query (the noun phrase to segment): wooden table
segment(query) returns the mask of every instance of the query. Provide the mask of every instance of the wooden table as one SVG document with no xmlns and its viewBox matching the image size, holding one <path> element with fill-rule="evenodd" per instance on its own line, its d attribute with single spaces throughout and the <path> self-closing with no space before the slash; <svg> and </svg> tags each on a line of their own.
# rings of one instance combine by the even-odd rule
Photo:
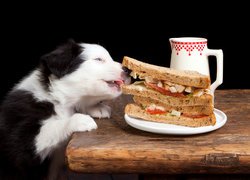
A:
<svg viewBox="0 0 250 180">
<path fill-rule="evenodd" d="M 104 119 L 96 120 L 99 129 L 90 132 L 74 133 L 66 149 L 66 157 L 69 169 L 76 172 L 91 173 L 133 173 L 172 174 L 190 173 L 201 174 L 250 174 L 250 90 L 217 90 L 215 96 L 215 108 L 224 111 L 228 118 L 227 123 L 221 128 L 215 131 L 209 133 L 189 136 L 175 136 L 155 134 L 141 131 L 129 126 L 124 119 L 124 107 L 127 103 L 132 101 L 131 96 L 123 95 L 117 99 L 111 102 L 113 110 L 111 119 Z"/>
</svg>

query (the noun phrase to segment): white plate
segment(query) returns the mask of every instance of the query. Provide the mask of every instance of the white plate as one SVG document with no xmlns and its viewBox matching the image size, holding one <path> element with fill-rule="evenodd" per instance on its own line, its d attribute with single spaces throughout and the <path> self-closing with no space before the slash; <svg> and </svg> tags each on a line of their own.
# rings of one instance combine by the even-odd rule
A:
<svg viewBox="0 0 250 180">
<path fill-rule="evenodd" d="M 197 128 L 183 126 L 168 124 L 163 123 L 153 122 L 142 120 L 135 118 L 131 117 L 126 114 L 125 115 L 124 117 L 127 123 L 131 126 L 138 129 L 149 132 L 162 134 L 181 135 L 190 135 L 204 133 L 208 132 L 213 131 L 220 128 L 226 123 L 227 119 L 227 117 L 224 112 L 221 111 L 217 109 L 214 109 L 214 111 L 216 119 L 216 123 L 214 126 L 210 126 L 196 127 Z"/>
</svg>

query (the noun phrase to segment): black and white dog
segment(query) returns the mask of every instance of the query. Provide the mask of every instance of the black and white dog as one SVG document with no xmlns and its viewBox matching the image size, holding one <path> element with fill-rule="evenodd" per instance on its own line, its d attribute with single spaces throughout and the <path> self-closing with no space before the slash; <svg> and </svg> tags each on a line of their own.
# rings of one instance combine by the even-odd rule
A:
<svg viewBox="0 0 250 180">
<path fill-rule="evenodd" d="M 121 95 L 120 85 L 124 83 L 127 84 L 130 80 L 126 71 L 122 67 L 120 63 L 113 61 L 110 55 L 106 49 L 99 45 L 93 44 L 79 44 L 71 40 L 42 57 L 39 66 L 11 90 L 1 104 L 0 125 L 0 179 L 30 179 L 34 180 L 43 179 L 56 179 L 64 162 L 65 147 L 70 135 L 76 131 L 88 131 L 98 128 L 93 117 L 104 118 L 109 118 L 111 114 L 111 108 L 101 102 L 103 101 L 115 98 Z"/>
</svg>

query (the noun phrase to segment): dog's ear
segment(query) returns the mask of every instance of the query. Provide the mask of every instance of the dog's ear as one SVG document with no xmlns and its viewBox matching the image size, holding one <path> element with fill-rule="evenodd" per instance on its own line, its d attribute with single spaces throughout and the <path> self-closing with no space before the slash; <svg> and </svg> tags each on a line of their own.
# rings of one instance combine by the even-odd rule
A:
<svg viewBox="0 0 250 180">
<path fill-rule="evenodd" d="M 63 77 L 63 76 L 72 72 L 82 63 L 82 61 L 78 55 L 82 52 L 83 48 L 72 39 L 69 39 L 67 42 L 61 45 L 53 51 L 41 57 L 41 62 L 45 69 L 47 70 L 48 74 L 52 74 L 59 78 Z"/>
</svg>

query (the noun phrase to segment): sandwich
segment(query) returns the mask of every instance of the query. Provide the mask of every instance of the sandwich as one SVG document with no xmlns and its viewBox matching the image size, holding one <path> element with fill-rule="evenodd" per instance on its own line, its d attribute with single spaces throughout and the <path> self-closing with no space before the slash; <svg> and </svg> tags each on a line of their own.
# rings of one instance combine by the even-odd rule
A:
<svg viewBox="0 0 250 180">
<path fill-rule="evenodd" d="M 130 116 L 144 120 L 179 125 L 193 127 L 197 127 L 213 125 L 217 122 L 213 111 L 213 97 L 210 92 L 210 77 L 199 73 L 195 71 L 187 71 L 177 70 L 165 67 L 158 66 L 150 64 L 125 56 L 123 59 L 122 65 L 130 70 L 130 74 L 136 81 L 132 84 L 122 86 L 122 93 L 133 95 L 133 99 L 134 103 L 127 104 L 125 108 L 125 113 Z"/>
</svg>

